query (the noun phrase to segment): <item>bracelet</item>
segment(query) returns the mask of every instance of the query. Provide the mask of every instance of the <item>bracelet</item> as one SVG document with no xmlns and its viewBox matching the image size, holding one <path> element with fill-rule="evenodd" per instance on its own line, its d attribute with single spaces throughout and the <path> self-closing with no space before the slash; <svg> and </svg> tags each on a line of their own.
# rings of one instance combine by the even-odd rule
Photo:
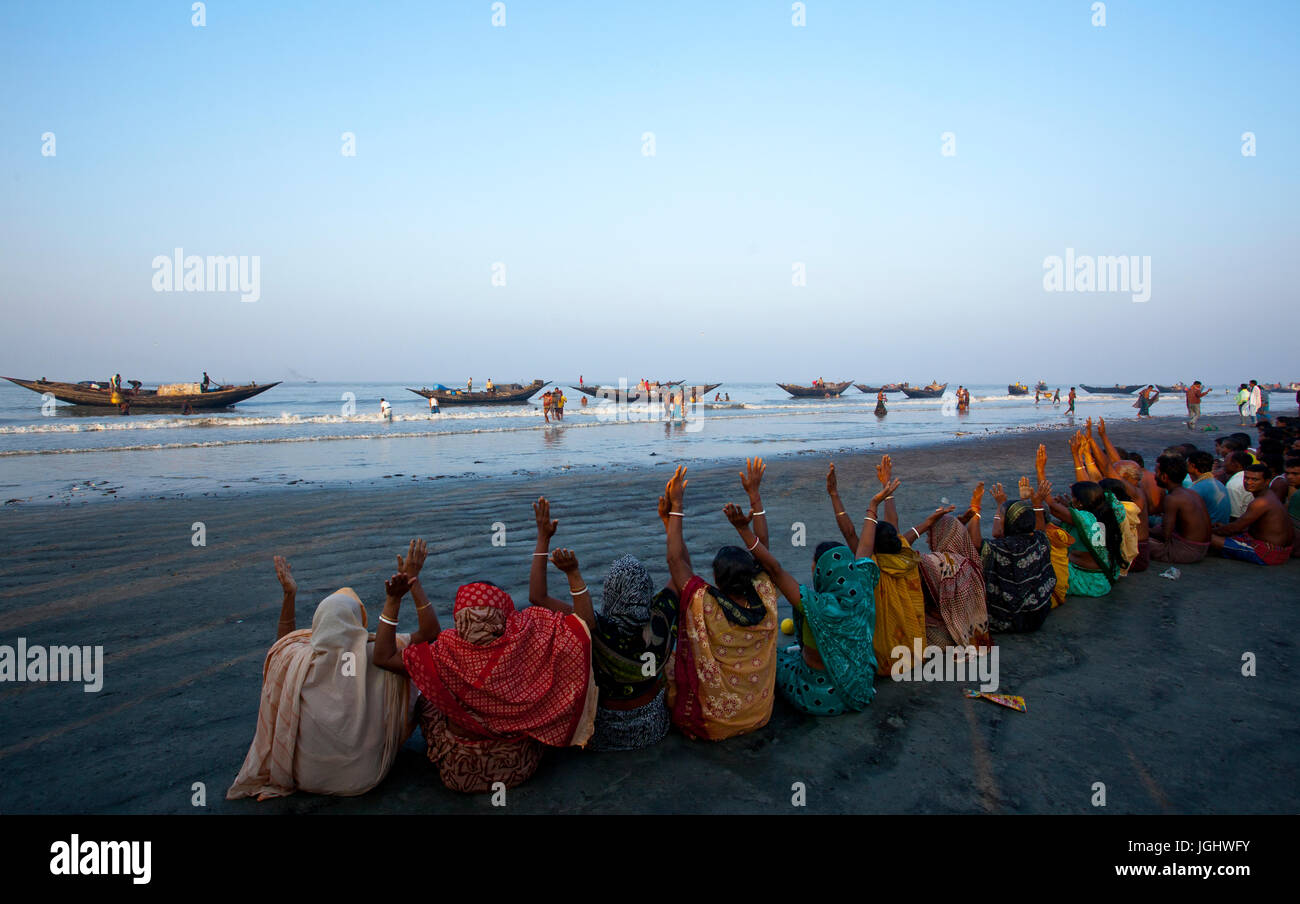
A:
<svg viewBox="0 0 1300 904">
<path fill-rule="evenodd" d="M 395 627 L 399 624 L 397 620 L 387 618 L 387 617 L 382 614 L 379 617 L 381 622 Z"/>
<path fill-rule="evenodd" d="M 922 536 L 915 526 L 908 531 L 916 533 L 918 541 Z"/>
<path fill-rule="evenodd" d="M 416 605 L 416 612 L 421 611 L 425 608 L 430 608 L 432 604 L 428 603 L 422 606 Z"/>
<path fill-rule="evenodd" d="M 1044 512 L 1046 508 L 1042 507 L 1035 507 L 1034 506 L 1033 511 L 1038 512 Z"/>
<path fill-rule="evenodd" d="M 865 516 L 864 520 L 869 521 L 874 524 L 878 524 L 877 519 L 872 517 L 868 515 L 869 516 Z"/>
<path fill-rule="evenodd" d="M 1002 516 L 1001 514 L 997 514 L 996 516 L 995 514 L 994 521 L 999 520 L 1003 517 Z"/>
<path fill-rule="evenodd" d="M 760 515 L 765 515 L 765 510 L 758 510 L 760 511 L 753 512 L 753 517 L 756 517 Z"/>
<path fill-rule="evenodd" d="M 575 590 L 570 589 L 570 594 L 575 597 L 583 594 L 588 592 L 587 585 L 584 584 L 581 588 L 575 591 Z"/>
<path fill-rule="evenodd" d="M 846 511 L 840 511 L 835 513 L 837 516 L 841 516 L 846 515 Z"/>
<path fill-rule="evenodd" d="M 890 495 L 883 498 L 885 499 L 881 501 L 888 501 L 888 500 L 893 498 L 893 494 Z"/>
<path fill-rule="evenodd" d="M 545 552 L 536 552 L 532 554 L 535 557 L 549 557 L 549 553 Z"/>
<path fill-rule="evenodd" d="M 670 510 L 669 515 L 672 516 L 684 517 L 684 513 L 680 512 L 671 512 Z"/>
<path fill-rule="evenodd" d="M 748 551 L 753 551 L 759 543 L 760 539 L 756 536 L 754 544 L 748 547 Z"/>
<path fill-rule="evenodd" d="M 978 518 L 982 517 L 980 512 L 978 511 L 974 511 L 972 516 Z"/>
<path fill-rule="evenodd" d="M 1081 471 L 1085 470 L 1083 467 L 1077 466 L 1075 468 L 1076 471 Z"/>
</svg>

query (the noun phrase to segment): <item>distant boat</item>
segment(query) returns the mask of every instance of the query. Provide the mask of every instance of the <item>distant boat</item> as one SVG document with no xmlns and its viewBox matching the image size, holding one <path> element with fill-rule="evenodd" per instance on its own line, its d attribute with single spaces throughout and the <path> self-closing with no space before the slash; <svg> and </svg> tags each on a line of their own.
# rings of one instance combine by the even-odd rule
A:
<svg viewBox="0 0 1300 904">
<path fill-rule="evenodd" d="M 134 409 L 165 410 L 183 410 L 187 404 L 194 409 L 224 408 L 257 395 L 279 385 L 279 381 L 270 383 L 221 386 L 206 392 L 180 390 L 184 386 L 199 387 L 198 383 L 163 386 L 169 391 L 161 394 L 158 389 L 131 388 L 112 391 L 106 382 L 85 381 L 77 384 L 39 380 L 26 380 L 4 377 L 12 382 L 39 394 L 48 393 L 58 400 L 76 405 L 112 408 L 118 407 L 119 402 L 113 400 L 114 395 Z"/>
<path fill-rule="evenodd" d="M 670 382 L 651 383 L 649 393 L 641 389 L 639 385 L 626 387 L 603 385 L 570 385 L 574 389 L 595 398 L 607 399 L 616 403 L 643 400 L 648 400 L 648 395 L 657 393 L 662 399 L 666 399 L 669 392 L 675 392 L 676 388 L 682 384 L 684 379 Z M 721 384 L 714 384 L 714 389 Z"/>
<path fill-rule="evenodd" d="M 547 381 L 538 379 L 525 386 L 518 383 L 495 385 L 492 391 L 479 391 L 453 390 L 442 387 L 431 389 L 425 388 L 408 390 L 423 397 L 437 399 L 440 405 L 479 405 L 524 404 L 545 385 Z"/>
<path fill-rule="evenodd" d="M 1184 392 L 1189 388 L 1184 384 L 1180 382 L 1172 385 L 1164 385 L 1156 384 L 1156 388 L 1162 393 Z"/>
<path fill-rule="evenodd" d="M 693 386 L 682 386 L 682 395 L 685 397 L 692 393 L 694 393 L 698 401 L 706 401 L 705 397 L 708 393 L 712 392 L 722 385 L 722 382 L 711 384 L 701 384 Z"/>
<path fill-rule="evenodd" d="M 901 392 L 901 384 L 895 383 L 888 383 L 881 386 L 871 386 L 864 384 L 854 384 L 862 392 L 870 394 L 876 394 L 880 392 L 891 393 Z"/>
<path fill-rule="evenodd" d="M 1300 382 L 1292 382 L 1288 384 L 1275 383 L 1269 384 L 1261 384 L 1262 390 L 1270 392 L 1277 392 L 1281 393 L 1300 392 Z"/>
<path fill-rule="evenodd" d="M 1036 391 L 1043 392 L 1049 391 L 1049 387 L 1045 381 L 1040 380 L 1035 387 Z"/>
<path fill-rule="evenodd" d="M 947 387 L 947 383 L 940 384 L 936 383 L 932 383 L 924 387 L 912 387 L 906 383 L 901 386 L 901 391 L 910 398 L 935 398 L 940 397 Z"/>
<path fill-rule="evenodd" d="M 1027 386 L 1022 383 L 1008 384 L 1008 393 L 1014 396 L 1022 396 L 1027 395 L 1029 391 Z"/>
<path fill-rule="evenodd" d="M 779 387 L 796 397 L 809 397 L 822 398 L 828 395 L 832 397 L 838 397 L 852 384 L 852 380 L 836 383 L 826 383 L 819 386 L 803 386 L 792 384 L 786 384 L 776 383 Z"/>
<path fill-rule="evenodd" d="M 1116 384 L 1112 387 L 1095 386 L 1079 383 L 1080 387 L 1086 391 L 1093 394 L 1103 394 L 1124 395 L 1131 394 L 1149 384 L 1136 384 L 1124 385 Z"/>
</svg>

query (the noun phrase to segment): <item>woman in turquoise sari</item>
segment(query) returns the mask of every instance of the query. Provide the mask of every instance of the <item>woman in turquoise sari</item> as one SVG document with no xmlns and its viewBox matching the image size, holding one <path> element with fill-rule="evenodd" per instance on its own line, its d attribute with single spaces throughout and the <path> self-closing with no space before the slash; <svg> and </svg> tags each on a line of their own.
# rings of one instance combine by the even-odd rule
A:
<svg viewBox="0 0 1300 904">
<path fill-rule="evenodd" d="M 1048 501 L 1048 507 L 1073 539 L 1069 552 L 1069 595 L 1098 597 L 1107 595 L 1127 563 L 1122 554 L 1122 520 L 1125 516 L 1122 506 L 1112 494 L 1106 493 L 1097 482 L 1084 481 L 1072 484 L 1070 496 L 1062 495 Z"/>
</svg>

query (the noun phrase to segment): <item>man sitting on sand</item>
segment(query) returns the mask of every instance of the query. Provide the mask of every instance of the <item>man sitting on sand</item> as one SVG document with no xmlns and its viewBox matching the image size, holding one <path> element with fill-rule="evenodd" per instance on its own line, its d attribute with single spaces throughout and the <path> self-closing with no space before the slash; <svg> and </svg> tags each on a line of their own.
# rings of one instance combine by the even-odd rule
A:
<svg viewBox="0 0 1300 904">
<path fill-rule="evenodd" d="M 1242 516 L 1253 500 L 1253 495 L 1245 485 L 1245 469 L 1255 463 L 1253 456 L 1244 451 L 1234 451 L 1225 458 L 1226 491 L 1229 499 L 1231 516 L 1234 520 Z"/>
<path fill-rule="evenodd" d="M 1187 457 L 1187 471 L 1192 480 L 1191 489 L 1200 495 L 1207 508 L 1211 523 L 1227 523 L 1231 518 L 1231 509 L 1226 487 L 1213 476 L 1213 457 L 1210 453 L 1198 450 Z"/>
<path fill-rule="evenodd" d="M 1254 498 L 1243 515 L 1228 524 L 1213 527 L 1212 548 L 1220 555 L 1260 565 L 1282 565 L 1290 558 L 1296 538 L 1296 530 L 1282 505 L 1268 489 L 1268 467 L 1257 463 L 1248 466 L 1243 474 L 1244 485 Z"/>
<path fill-rule="evenodd" d="M 1156 478 L 1166 493 L 1164 500 L 1163 517 L 1150 539 L 1150 556 L 1152 560 L 1182 564 L 1188 564 L 1202 560 L 1208 551 L 1212 534 L 1210 517 L 1204 501 L 1198 493 L 1182 486 L 1187 471 L 1184 459 L 1179 455 L 1163 454 L 1156 461 Z"/>
<path fill-rule="evenodd" d="M 1285 460 L 1285 475 L 1287 483 L 1287 495 L 1285 506 L 1293 525 L 1297 530 L 1297 543 L 1300 544 L 1300 456 L 1288 456 Z"/>
</svg>

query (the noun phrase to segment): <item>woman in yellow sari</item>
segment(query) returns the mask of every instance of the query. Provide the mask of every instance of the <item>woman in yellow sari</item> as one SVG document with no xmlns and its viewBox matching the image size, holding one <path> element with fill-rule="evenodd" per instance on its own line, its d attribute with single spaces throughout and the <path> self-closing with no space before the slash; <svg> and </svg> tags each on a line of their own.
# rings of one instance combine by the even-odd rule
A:
<svg viewBox="0 0 1300 904">
<path fill-rule="evenodd" d="M 713 561 L 713 585 L 694 574 L 682 535 L 683 505 L 686 468 L 678 466 L 659 501 L 659 513 L 667 534 L 667 560 L 673 586 L 681 601 L 676 648 L 665 671 L 668 678 L 667 702 L 674 724 L 692 739 L 721 740 L 762 728 L 770 719 L 775 690 L 777 623 L 777 590 L 771 578 L 759 567 L 747 549 L 723 546 Z M 758 494 L 758 484 L 748 477 L 745 484 L 754 508 L 756 543 L 767 536 L 766 520 Z M 762 469 L 761 461 L 749 463 L 750 474 Z"/>
<path fill-rule="evenodd" d="M 872 639 L 878 675 L 889 675 L 896 663 L 900 671 L 910 671 L 916 642 L 925 645 L 924 600 L 919 567 L 921 557 L 897 532 L 898 519 L 892 491 L 885 496 L 873 543 L 863 554 L 874 559 L 880 571 L 879 581 L 875 590 L 875 628 Z M 858 533 L 839 495 L 835 466 L 831 462 L 827 476 L 827 489 L 840 531 L 850 549 L 858 549 Z M 882 488 L 888 488 L 892 479 L 892 462 L 889 455 L 884 455 L 876 470 Z"/>
</svg>

